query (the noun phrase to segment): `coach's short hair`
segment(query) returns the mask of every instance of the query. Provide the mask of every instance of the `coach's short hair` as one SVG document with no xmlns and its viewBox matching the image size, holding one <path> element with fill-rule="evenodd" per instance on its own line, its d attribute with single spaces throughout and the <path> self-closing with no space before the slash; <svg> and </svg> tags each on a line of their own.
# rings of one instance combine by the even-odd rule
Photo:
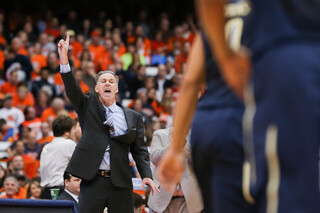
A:
<svg viewBox="0 0 320 213">
<path fill-rule="evenodd" d="M 117 84 L 119 83 L 119 79 L 118 76 L 113 72 L 108 70 L 106 71 L 100 71 L 95 77 L 95 83 L 97 84 L 99 79 L 101 75 L 108 73 L 113 75 L 115 77 Z"/>
<path fill-rule="evenodd" d="M 60 116 L 59 116 L 53 121 L 52 126 L 53 133 L 55 137 L 59 137 L 64 135 L 65 132 L 70 132 L 72 128 L 75 124 L 75 122 L 71 117 L 63 115 L 62 115 Z"/>
</svg>

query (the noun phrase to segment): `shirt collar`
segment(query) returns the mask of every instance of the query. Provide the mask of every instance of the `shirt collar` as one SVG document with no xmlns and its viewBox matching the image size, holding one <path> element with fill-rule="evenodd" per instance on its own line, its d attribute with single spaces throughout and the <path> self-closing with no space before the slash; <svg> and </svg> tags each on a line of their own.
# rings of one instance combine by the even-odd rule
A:
<svg viewBox="0 0 320 213">
<path fill-rule="evenodd" d="M 116 102 L 113 103 L 113 104 L 107 107 L 104 105 L 103 105 L 106 111 L 110 110 L 112 113 L 116 111 L 118 107 L 116 104 Z"/>
<path fill-rule="evenodd" d="M 65 189 L 66 192 L 70 195 L 78 202 L 78 196 L 69 191 L 70 190 Z"/>
</svg>

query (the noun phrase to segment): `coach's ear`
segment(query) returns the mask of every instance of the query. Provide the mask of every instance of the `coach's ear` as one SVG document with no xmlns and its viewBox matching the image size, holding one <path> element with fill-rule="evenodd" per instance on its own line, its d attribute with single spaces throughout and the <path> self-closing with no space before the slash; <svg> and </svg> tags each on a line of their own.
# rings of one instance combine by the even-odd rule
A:
<svg viewBox="0 0 320 213">
<path fill-rule="evenodd" d="M 95 85 L 95 92 L 98 93 L 98 87 L 99 86 Z"/>
</svg>

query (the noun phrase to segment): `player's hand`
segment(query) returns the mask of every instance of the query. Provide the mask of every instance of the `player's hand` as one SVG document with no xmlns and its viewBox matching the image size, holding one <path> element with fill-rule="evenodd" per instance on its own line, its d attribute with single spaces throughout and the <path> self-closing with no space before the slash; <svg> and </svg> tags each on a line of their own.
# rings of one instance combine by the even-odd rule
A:
<svg viewBox="0 0 320 213">
<path fill-rule="evenodd" d="M 150 187 L 152 191 L 152 194 L 153 196 L 155 191 L 160 192 L 160 191 L 151 178 L 145 177 L 144 179 L 143 177 L 142 183 L 142 187 L 143 189 L 146 184 L 150 186 L 148 187 Z"/>
<path fill-rule="evenodd" d="M 245 86 L 247 85 L 250 79 L 251 75 L 251 62 L 250 58 L 249 53 L 246 49 L 241 49 L 235 53 L 234 52 L 228 56 L 223 58 L 219 61 L 220 66 L 222 70 L 223 75 L 226 81 L 226 82 L 239 98 L 243 99 L 243 94 Z"/>
<path fill-rule="evenodd" d="M 170 192 L 175 190 L 176 186 L 180 181 L 184 171 L 186 158 L 185 154 L 183 150 L 181 152 L 173 151 L 175 150 L 169 148 L 162 157 L 159 163 L 157 171 L 159 179 L 162 185 L 166 191 L 170 191 Z"/>
<path fill-rule="evenodd" d="M 60 64 L 64 65 L 68 64 L 68 58 L 67 54 L 68 55 L 69 39 L 70 35 L 69 37 L 69 32 L 67 32 L 67 35 L 66 40 L 61 39 L 58 44 L 58 52 L 60 60 Z"/>
</svg>

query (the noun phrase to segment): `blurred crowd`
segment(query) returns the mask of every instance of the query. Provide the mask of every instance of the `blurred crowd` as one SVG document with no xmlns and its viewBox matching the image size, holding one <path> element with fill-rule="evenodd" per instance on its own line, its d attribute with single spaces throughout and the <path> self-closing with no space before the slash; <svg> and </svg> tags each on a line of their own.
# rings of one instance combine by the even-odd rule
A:
<svg viewBox="0 0 320 213">
<path fill-rule="evenodd" d="M 41 151 L 44 145 L 53 141 L 52 124 L 56 117 L 60 115 L 67 115 L 76 120 L 77 115 L 65 94 L 65 89 L 59 71 L 59 59 L 57 53 L 57 42 L 70 32 L 69 62 L 73 72 L 83 92 L 94 91 L 95 82 L 94 77 L 100 70 L 109 70 L 115 72 L 119 77 L 119 90 L 117 101 L 130 108 L 142 114 L 145 127 L 145 142 L 150 146 L 152 135 L 155 130 L 172 126 L 172 117 L 175 101 L 178 96 L 183 74 L 186 69 L 188 55 L 196 32 L 196 28 L 193 16 L 188 14 L 181 22 L 174 21 L 174 26 L 166 13 L 160 13 L 156 22 L 149 22 L 147 10 L 141 10 L 138 15 L 138 20 L 122 22 L 102 16 L 98 19 L 78 19 L 77 11 L 71 10 L 65 19 L 57 18 L 51 11 L 47 11 L 43 19 L 36 19 L 27 15 L 19 22 L 12 18 L 8 19 L 5 14 L 0 12 L 0 141 L 9 142 L 13 144 L 6 150 L 8 157 L 0 160 L 0 197 L 29 198 L 39 198 L 41 193 L 39 164 Z M 133 168 L 132 177 L 140 176 Z"/>
</svg>

